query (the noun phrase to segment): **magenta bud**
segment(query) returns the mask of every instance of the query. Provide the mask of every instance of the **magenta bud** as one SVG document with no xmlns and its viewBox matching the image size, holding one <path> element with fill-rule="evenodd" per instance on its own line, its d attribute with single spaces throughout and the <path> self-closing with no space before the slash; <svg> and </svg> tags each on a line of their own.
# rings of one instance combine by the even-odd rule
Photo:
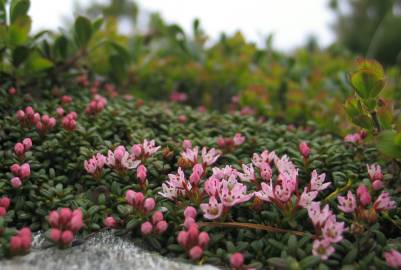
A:
<svg viewBox="0 0 401 270">
<path fill-rule="evenodd" d="M 140 144 L 137 144 L 133 145 L 131 149 L 131 153 L 136 157 L 139 157 L 140 156 L 142 152 L 142 148 Z"/>
<path fill-rule="evenodd" d="M 61 208 L 59 212 L 60 219 L 60 223 L 64 225 L 66 225 L 70 220 L 72 216 L 72 212 L 71 209 L 67 208 Z"/>
<path fill-rule="evenodd" d="M 22 184 L 22 183 L 19 177 L 13 177 L 10 182 L 11 182 L 12 187 L 15 188 L 19 188 Z"/>
<path fill-rule="evenodd" d="M 13 164 L 10 168 L 11 171 L 13 175 L 17 176 L 18 174 L 19 176 L 20 167 L 21 166 L 17 164 Z"/>
<path fill-rule="evenodd" d="M 158 211 L 155 211 L 152 216 L 152 220 L 151 218 L 153 224 L 157 224 L 160 221 L 164 219 L 162 212 Z"/>
<path fill-rule="evenodd" d="M 147 211 L 145 212 L 149 212 L 152 211 L 155 207 L 156 203 L 154 199 L 152 198 L 147 198 L 144 203 L 144 209 Z"/>
<path fill-rule="evenodd" d="M 206 232 L 201 232 L 198 237 L 198 243 L 201 247 L 205 247 L 208 244 L 209 240 L 209 234 Z"/>
<path fill-rule="evenodd" d="M 62 233 L 59 229 L 53 228 L 50 231 L 49 236 L 50 240 L 52 240 L 54 242 L 58 242 L 60 240 Z"/>
<path fill-rule="evenodd" d="M 141 232 L 143 236 L 149 235 L 152 231 L 153 229 L 153 225 L 148 221 L 146 222 L 144 222 L 141 226 Z"/>
<path fill-rule="evenodd" d="M 61 240 L 61 241 L 65 246 L 70 245 L 74 238 L 74 234 L 71 231 L 67 230 L 63 232 L 62 231 Z"/>
<path fill-rule="evenodd" d="M 16 114 L 17 119 L 21 121 L 22 120 L 25 118 L 25 114 L 24 111 L 20 110 L 18 110 Z"/>
<path fill-rule="evenodd" d="M 177 241 L 182 247 L 186 247 L 186 246 L 188 242 L 188 232 L 184 231 L 180 231 L 177 237 Z"/>
<path fill-rule="evenodd" d="M 27 163 L 25 163 L 21 165 L 19 173 L 19 177 L 22 179 L 25 179 L 29 177 L 31 173 L 30 170 L 30 165 Z"/>
<path fill-rule="evenodd" d="M 196 219 L 197 214 L 197 210 L 193 207 L 192 206 L 188 206 L 184 211 L 184 215 L 187 219 L 187 217 L 192 217 L 190 218 Z"/>
<path fill-rule="evenodd" d="M 189 255 L 192 260 L 196 260 L 200 259 L 203 255 L 203 249 L 199 246 L 194 246 L 194 247 L 190 249 L 189 254 Z"/>
<path fill-rule="evenodd" d="M 185 139 L 182 144 L 183 149 L 185 150 L 192 147 L 192 143 L 189 139 Z"/>
<path fill-rule="evenodd" d="M 32 142 L 31 138 L 25 138 L 22 142 L 22 143 L 24 146 L 25 151 L 29 151 L 32 147 Z"/>
<path fill-rule="evenodd" d="M 135 197 L 136 193 L 135 191 L 131 190 L 127 190 L 126 195 L 125 193 L 125 198 L 127 203 L 132 205 L 134 202 Z"/>
<path fill-rule="evenodd" d="M 117 227 L 117 223 L 115 219 L 111 216 L 107 217 L 104 220 L 104 225 L 109 228 L 115 228 Z"/>
<path fill-rule="evenodd" d="M 24 155 L 25 151 L 24 145 L 21 143 L 16 143 L 14 147 L 14 151 L 17 156 L 20 156 Z"/>
<path fill-rule="evenodd" d="M 237 269 L 241 268 L 243 266 L 244 262 L 244 256 L 240 253 L 239 252 L 232 254 L 230 257 L 230 263 L 232 268 Z"/>
<path fill-rule="evenodd" d="M 155 229 L 158 234 L 162 234 L 166 231 L 168 227 L 168 223 L 164 220 L 160 221 L 156 224 L 156 229 Z"/>
<path fill-rule="evenodd" d="M 372 184 L 373 189 L 377 191 L 378 190 L 382 189 L 384 185 L 383 186 L 383 181 L 379 180 L 375 180 Z"/>
<path fill-rule="evenodd" d="M 59 216 L 60 216 L 58 212 L 55 210 L 54 210 L 50 212 L 47 219 L 48 219 L 48 221 L 51 227 L 58 227 L 59 225 Z"/>
<path fill-rule="evenodd" d="M 305 142 L 301 142 L 299 145 L 299 150 L 302 156 L 306 159 L 309 157 L 310 153 L 310 149 L 307 143 Z"/>
</svg>

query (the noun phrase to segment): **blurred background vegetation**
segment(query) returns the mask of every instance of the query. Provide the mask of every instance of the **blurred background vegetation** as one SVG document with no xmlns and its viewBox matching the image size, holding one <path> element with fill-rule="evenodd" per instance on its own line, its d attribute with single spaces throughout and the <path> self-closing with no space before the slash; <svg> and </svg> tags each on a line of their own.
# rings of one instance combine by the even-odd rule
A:
<svg viewBox="0 0 401 270">
<path fill-rule="evenodd" d="M 94 3 L 88 7 L 78 8 L 77 13 L 90 17 L 93 23 L 90 39 L 84 50 L 63 41 L 71 38 L 71 32 L 47 33 L 35 39 L 40 46 L 37 51 L 42 56 L 41 60 L 53 64 L 42 68 L 54 73 L 61 64 L 64 69 L 66 61 L 73 74 L 87 74 L 92 80 L 101 78 L 111 81 L 122 91 L 144 99 L 171 100 L 206 109 L 224 111 L 239 111 L 244 114 L 256 114 L 262 117 L 302 125 L 311 123 L 332 132 L 343 134 L 349 131 L 350 125 L 342 104 L 354 93 L 349 83 L 349 73 L 353 71 L 355 59 L 362 57 L 375 58 L 386 66 L 386 86 L 382 95 L 383 99 L 393 100 L 390 107 L 398 120 L 401 106 L 401 77 L 400 70 L 401 34 L 401 0 L 333 0 L 328 3 L 338 18 L 333 28 L 337 35 L 337 42 L 326 48 L 321 48 L 312 37 L 303 48 L 299 48 L 290 53 L 284 53 L 273 49 L 274 36 L 267 37 L 263 48 L 247 41 L 240 32 L 231 35 L 223 34 L 211 45 L 200 21 L 194 18 L 192 31 L 186 33 L 179 25 L 167 23 L 158 13 L 147 13 L 145 21 L 141 16 L 141 7 L 131 0 L 109 0 L 102 4 Z M 121 24 L 128 30 L 121 32 Z M 95 22 L 102 18 L 101 26 Z M 49 53 L 50 48 L 54 48 L 55 53 Z M 60 81 L 55 83 L 62 87 Z"/>
</svg>

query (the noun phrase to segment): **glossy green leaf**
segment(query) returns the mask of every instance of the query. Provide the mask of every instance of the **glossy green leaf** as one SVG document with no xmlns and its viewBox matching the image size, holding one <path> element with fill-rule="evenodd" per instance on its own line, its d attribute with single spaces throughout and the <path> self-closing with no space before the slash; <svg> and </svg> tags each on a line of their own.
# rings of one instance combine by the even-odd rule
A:
<svg viewBox="0 0 401 270">
<path fill-rule="evenodd" d="M 29 7 L 30 9 L 30 1 L 28 0 L 12 0 L 10 4 L 10 18 L 11 24 L 14 24 L 18 19 L 22 17 L 26 17 L 28 13 Z"/>
<path fill-rule="evenodd" d="M 75 21 L 74 27 L 75 33 L 75 40 L 79 48 L 80 47 L 86 47 L 90 40 L 92 36 L 92 31 L 93 31 L 91 22 L 85 17 L 79 16 Z"/>
</svg>

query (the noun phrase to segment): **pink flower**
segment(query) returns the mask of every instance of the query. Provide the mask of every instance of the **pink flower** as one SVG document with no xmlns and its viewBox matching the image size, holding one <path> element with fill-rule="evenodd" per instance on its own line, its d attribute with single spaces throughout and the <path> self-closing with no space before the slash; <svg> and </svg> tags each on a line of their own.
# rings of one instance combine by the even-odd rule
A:
<svg viewBox="0 0 401 270">
<path fill-rule="evenodd" d="M 63 245 L 67 246 L 71 244 L 74 239 L 74 235 L 71 231 L 67 230 L 65 231 L 63 231 L 61 237 L 61 241 L 63 244 Z"/>
<path fill-rule="evenodd" d="M 61 98 L 61 103 L 66 104 L 70 104 L 72 101 L 72 97 L 67 95 L 63 95 Z"/>
<path fill-rule="evenodd" d="M 158 234 L 162 234 L 166 231 L 168 227 L 168 223 L 164 220 L 160 220 L 162 221 L 157 222 L 155 229 L 156 233 Z"/>
<path fill-rule="evenodd" d="M 59 220 L 60 224 L 68 224 L 68 223 L 72 217 L 72 210 L 68 208 L 61 208 L 59 211 L 59 217 L 60 215 Z"/>
<path fill-rule="evenodd" d="M 260 165 L 260 174 L 263 180 L 266 181 L 270 181 L 272 177 L 272 170 L 270 164 L 266 162 L 262 162 Z"/>
<path fill-rule="evenodd" d="M 186 217 L 190 217 L 194 219 L 195 219 L 197 215 L 197 211 L 194 207 L 190 206 L 188 206 L 184 211 L 184 216 Z"/>
<path fill-rule="evenodd" d="M 57 116 L 62 117 L 64 114 L 64 109 L 62 107 L 58 107 L 57 106 L 56 111 Z"/>
<path fill-rule="evenodd" d="M 21 143 L 16 143 L 14 147 L 14 151 L 17 156 L 23 156 L 25 152 L 25 148 L 23 144 Z"/>
<path fill-rule="evenodd" d="M 13 177 L 10 182 L 13 188 L 19 188 L 22 184 L 22 183 L 19 177 Z"/>
<path fill-rule="evenodd" d="M 199 147 L 195 146 L 197 147 L 191 148 L 187 148 L 183 150 L 185 151 L 181 153 L 182 158 L 187 160 L 195 164 L 197 163 L 198 157 Z"/>
<path fill-rule="evenodd" d="M 120 145 L 113 151 L 109 150 L 108 155 L 106 159 L 106 164 L 120 172 L 123 172 L 129 169 L 133 169 L 137 167 L 141 162 L 140 160 L 136 160 L 134 156 L 129 154 L 126 150 L 124 146 Z"/>
<path fill-rule="evenodd" d="M 323 260 L 327 260 L 335 251 L 334 247 L 332 247 L 330 241 L 324 239 L 322 240 L 314 240 L 313 245 L 312 253 L 314 256 L 318 256 Z"/>
<path fill-rule="evenodd" d="M 310 153 L 310 149 L 307 143 L 303 141 L 299 145 L 299 151 L 304 158 L 307 159 L 309 157 Z"/>
<path fill-rule="evenodd" d="M 143 143 L 143 149 L 145 156 L 149 156 L 152 155 L 160 149 L 160 146 L 156 147 L 155 145 L 155 141 L 153 140 L 148 141 L 148 140 L 145 139 Z"/>
<path fill-rule="evenodd" d="M 85 109 L 85 113 L 88 115 L 95 115 L 98 113 L 99 113 L 106 107 L 107 103 L 107 99 L 101 96 L 96 94 L 92 100 L 90 102 Z"/>
<path fill-rule="evenodd" d="M 18 236 L 12 236 L 10 239 L 10 248 L 11 252 L 16 253 L 18 253 L 20 251 L 21 247 L 21 238 Z"/>
<path fill-rule="evenodd" d="M 245 137 L 240 133 L 236 133 L 233 139 L 234 145 L 238 146 L 244 143 L 245 139 Z"/>
<path fill-rule="evenodd" d="M 190 140 L 186 139 L 185 139 L 182 144 L 183 149 L 185 150 L 192 147 L 192 144 Z"/>
<path fill-rule="evenodd" d="M 8 209 L 9 205 L 10 205 L 11 201 L 8 197 L 4 196 L 0 198 L 0 206 L 6 208 L 4 209 Z"/>
<path fill-rule="evenodd" d="M 11 86 L 8 90 L 8 94 L 12 96 L 14 96 L 17 92 L 16 88 L 12 87 Z"/>
<path fill-rule="evenodd" d="M 162 184 L 162 188 L 163 192 L 159 192 L 160 195 L 171 200 L 175 200 L 178 196 L 185 196 L 187 192 L 192 190 L 192 186 L 191 183 L 186 180 L 185 177 L 183 170 L 179 166 L 177 175 L 173 174 L 168 175 L 169 179 L 168 181 Z"/>
<path fill-rule="evenodd" d="M 152 198 L 147 198 L 144 202 L 144 209 L 147 211 L 145 212 L 149 212 L 152 211 L 155 207 L 156 203 L 154 199 Z"/>
<path fill-rule="evenodd" d="M 362 143 L 363 139 L 360 134 L 361 133 L 357 133 L 353 134 L 349 134 L 344 137 L 344 141 L 346 142 L 357 143 Z"/>
<path fill-rule="evenodd" d="M 30 150 L 32 147 L 32 142 L 31 138 L 25 138 L 22 142 L 22 143 L 24 146 L 24 148 L 25 152 Z"/>
<path fill-rule="evenodd" d="M 388 192 L 382 192 L 379 196 L 374 203 L 373 207 L 378 211 L 383 211 L 392 209 L 396 207 L 396 205 L 395 201 L 392 200 Z"/>
<path fill-rule="evenodd" d="M 200 181 L 204 171 L 202 165 L 198 164 L 195 164 L 192 170 L 194 170 L 193 171 L 189 179 L 191 184 L 195 186 L 197 186 L 198 185 Z"/>
<path fill-rule="evenodd" d="M 18 176 L 19 174 L 20 169 L 20 165 L 16 164 L 13 164 L 10 168 L 11 171 L 13 175 Z"/>
<path fill-rule="evenodd" d="M 210 197 L 209 202 L 210 203 L 204 203 L 200 204 L 200 207 L 202 210 L 206 219 L 213 220 L 218 218 L 221 216 L 223 209 L 223 205 L 222 203 L 218 203 L 217 199 L 214 197 Z"/>
<path fill-rule="evenodd" d="M 105 156 L 99 153 L 97 153 L 97 154 L 91 157 L 91 159 L 87 160 L 84 161 L 84 167 L 87 172 L 95 177 L 99 177 L 102 173 L 103 168 L 107 160 Z"/>
<path fill-rule="evenodd" d="M 145 183 L 145 182 L 147 175 L 147 170 L 145 166 L 141 164 L 137 169 L 137 177 L 141 184 Z"/>
<path fill-rule="evenodd" d="M 136 158 L 141 156 L 142 152 L 142 148 L 140 144 L 136 144 L 132 146 L 131 150 L 131 154 Z"/>
<path fill-rule="evenodd" d="M 310 182 L 311 186 L 311 190 L 321 191 L 326 189 L 331 183 L 332 182 L 328 182 L 324 183 L 325 179 L 325 173 L 318 175 L 316 170 L 313 170 L 311 174 L 311 180 Z"/>
<path fill-rule="evenodd" d="M 105 218 L 104 221 L 104 225 L 109 228 L 115 228 L 117 227 L 117 223 L 115 219 L 111 216 L 109 216 Z"/>
<path fill-rule="evenodd" d="M 243 266 L 244 262 L 244 257 L 241 252 L 236 252 L 230 256 L 230 263 L 231 267 L 235 269 L 239 269 Z"/>
<path fill-rule="evenodd" d="M 373 182 L 372 185 L 373 189 L 377 191 L 383 188 L 384 187 L 383 182 L 384 181 L 377 180 Z"/>
<path fill-rule="evenodd" d="M 213 176 L 212 176 L 207 180 L 205 181 L 204 185 L 204 189 L 206 193 L 210 196 L 217 196 L 220 184 L 220 180 Z"/>
<path fill-rule="evenodd" d="M 141 232 L 143 236 L 149 235 L 151 232 L 152 234 L 153 226 L 149 221 L 146 222 L 144 222 L 141 226 Z"/>
<path fill-rule="evenodd" d="M 222 137 L 218 137 L 216 141 L 217 145 L 221 148 L 225 147 L 226 143 L 226 140 Z"/>
<path fill-rule="evenodd" d="M 377 180 L 381 181 L 383 180 L 383 176 L 380 165 L 376 164 L 370 164 L 372 165 L 367 165 L 367 168 L 369 177 L 371 180 L 373 182 Z"/>
<path fill-rule="evenodd" d="M 175 102 L 185 102 L 187 99 L 188 98 L 186 93 L 182 92 L 181 92 L 174 90 L 170 95 L 170 101 Z"/>
<path fill-rule="evenodd" d="M 59 229 L 55 228 L 52 228 L 50 231 L 49 236 L 50 240 L 52 240 L 54 242 L 58 242 L 61 238 L 62 233 Z"/>
<path fill-rule="evenodd" d="M 370 204 L 371 202 L 371 197 L 367 188 L 365 185 L 361 184 L 357 189 L 357 196 L 360 202 L 363 206 L 366 206 Z"/>
<path fill-rule="evenodd" d="M 308 192 L 307 188 L 304 188 L 304 190 L 300 197 L 300 199 L 298 205 L 302 207 L 307 209 L 312 203 L 315 198 L 317 197 L 318 193 L 318 191 L 310 191 Z"/>
<path fill-rule="evenodd" d="M 401 253 L 396 250 L 393 249 L 388 252 L 384 252 L 384 254 L 383 255 L 388 265 L 389 266 L 396 269 L 401 269 Z"/>
<path fill-rule="evenodd" d="M 198 237 L 198 244 L 203 248 L 209 243 L 210 237 L 209 239 L 209 234 L 206 232 L 201 232 Z"/>
<path fill-rule="evenodd" d="M 75 112 L 72 112 L 68 114 L 62 119 L 62 123 L 61 124 L 64 129 L 68 131 L 74 131 L 76 129 L 77 125 L 76 121 L 77 115 Z"/>
<path fill-rule="evenodd" d="M 84 225 L 83 223 L 82 214 L 73 214 L 73 215 L 70 221 L 69 228 L 75 233 L 79 231 Z"/>
<path fill-rule="evenodd" d="M 31 173 L 30 170 L 30 165 L 27 163 L 25 163 L 21 165 L 19 172 L 19 177 L 23 180 L 29 177 Z"/>
<path fill-rule="evenodd" d="M 203 255 L 203 249 L 199 246 L 194 246 L 194 247 L 190 249 L 189 254 L 189 255 L 192 260 L 196 260 L 200 259 Z"/>
<path fill-rule="evenodd" d="M 151 220 L 153 224 L 157 224 L 158 222 L 163 220 L 164 218 L 162 212 L 158 211 L 155 211 L 152 216 Z"/>
<path fill-rule="evenodd" d="M 242 167 L 244 173 L 239 173 L 238 175 L 242 181 L 246 182 L 253 181 L 257 178 L 256 177 L 254 171 L 253 165 L 251 164 L 245 165 L 247 164 L 243 164 Z"/>
<path fill-rule="evenodd" d="M 204 148 L 203 146 L 202 151 L 202 159 L 203 163 L 209 166 L 216 162 L 219 157 L 219 156 L 214 148 L 211 148 L 208 152 L 205 146 Z"/>
<path fill-rule="evenodd" d="M 339 203 L 338 208 L 344 212 L 347 213 L 351 213 L 355 211 L 356 207 L 356 202 L 355 197 L 351 191 L 348 191 L 347 196 L 348 197 L 342 196 L 338 196 L 337 198 Z"/>
<path fill-rule="evenodd" d="M 329 209 L 329 205 L 324 205 L 326 206 L 322 209 L 321 210 L 320 203 L 321 202 L 312 202 L 308 209 L 308 214 L 313 224 L 316 228 L 321 228 L 329 218 L 333 215 L 331 210 Z"/>
<path fill-rule="evenodd" d="M 51 227 L 58 227 L 60 223 L 59 222 L 59 213 L 56 211 L 54 210 L 50 212 L 47 219 L 48 219 L 48 223 L 49 223 Z"/>
<path fill-rule="evenodd" d="M 186 247 L 188 243 L 188 241 L 189 235 L 187 231 L 180 231 L 177 237 L 177 241 L 182 247 Z"/>
<path fill-rule="evenodd" d="M 342 235 L 343 233 L 346 229 L 344 223 L 345 222 L 337 222 L 334 217 L 333 215 L 332 218 L 327 219 L 327 220 L 324 225 L 322 230 L 324 239 L 328 239 L 331 243 L 335 243 L 339 242 L 343 239 Z"/>
<path fill-rule="evenodd" d="M 229 207 L 233 206 L 240 203 L 250 200 L 253 195 L 254 194 L 246 194 L 247 188 L 245 185 L 233 181 L 229 181 L 223 180 L 220 187 L 219 193 L 219 197 L 224 206 Z"/>
<path fill-rule="evenodd" d="M 185 228 L 189 228 L 191 225 L 196 223 L 195 219 L 191 217 L 185 217 L 184 224 L 183 224 Z"/>
</svg>

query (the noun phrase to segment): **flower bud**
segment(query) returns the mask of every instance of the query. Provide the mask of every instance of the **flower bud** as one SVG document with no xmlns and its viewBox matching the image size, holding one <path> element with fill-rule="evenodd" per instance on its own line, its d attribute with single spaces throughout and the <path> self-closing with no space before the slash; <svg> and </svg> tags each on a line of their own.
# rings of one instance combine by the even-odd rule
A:
<svg viewBox="0 0 401 270">
<path fill-rule="evenodd" d="M 146 222 L 144 222 L 141 226 L 141 232 L 143 236 L 149 235 L 152 231 L 153 229 L 153 225 L 148 221 Z"/>
<path fill-rule="evenodd" d="M 58 227 L 59 225 L 59 213 L 55 210 L 54 210 L 50 212 L 47 219 L 48 219 L 48 223 L 49 223 L 51 227 Z"/>
<path fill-rule="evenodd" d="M 136 193 L 136 192 L 132 190 L 127 190 L 126 194 L 125 195 L 125 199 L 127 203 L 132 205 L 134 202 L 133 203 Z"/>
<path fill-rule="evenodd" d="M 152 198 L 147 198 L 144 203 L 144 209 L 147 211 L 145 212 L 149 212 L 152 211 L 155 207 L 156 204 L 154 199 Z"/>
<path fill-rule="evenodd" d="M 158 234 L 162 234 L 166 231 L 168 227 L 168 223 L 164 220 L 160 221 L 156 224 L 156 229 L 155 229 Z"/>
<path fill-rule="evenodd" d="M 141 164 L 137 169 L 137 178 L 141 181 L 139 182 L 144 183 L 146 179 L 147 175 L 147 170 L 145 166 Z"/>
<path fill-rule="evenodd" d="M 27 163 L 25 163 L 21 165 L 20 169 L 19 176 L 21 179 L 25 179 L 29 177 L 31 173 L 30 170 L 30 165 Z"/>
<path fill-rule="evenodd" d="M 78 215 L 73 215 L 70 221 L 70 225 L 69 228 L 70 228 L 72 232 L 76 233 L 77 232 L 82 228 L 84 224 L 83 223 L 82 216 Z"/>
<path fill-rule="evenodd" d="M 24 120 L 25 116 L 25 115 L 24 111 L 20 110 L 18 110 L 16 114 L 16 116 L 19 121 Z"/>
<path fill-rule="evenodd" d="M 184 221 L 184 227 L 188 229 L 191 225 L 196 223 L 196 221 L 191 217 L 186 217 Z"/>
<path fill-rule="evenodd" d="M 62 232 L 59 229 L 53 228 L 50 231 L 49 236 L 50 240 L 52 240 L 54 242 L 58 242 L 60 240 Z"/>
<path fill-rule="evenodd" d="M 17 92 L 17 91 L 14 87 L 10 87 L 8 90 L 8 94 L 12 96 L 14 96 Z"/>
<path fill-rule="evenodd" d="M 11 201 L 8 197 L 4 196 L 5 197 L 0 198 L 0 206 L 1 206 L 7 209 L 9 206 Z"/>
<path fill-rule="evenodd" d="M 188 206 L 184 211 L 184 215 L 187 219 L 187 217 L 192 217 L 190 218 L 196 219 L 197 214 L 197 210 L 193 207 L 192 206 Z"/>
<path fill-rule="evenodd" d="M 177 237 L 177 242 L 183 247 L 185 247 L 187 245 L 188 241 L 188 232 L 184 231 L 180 231 Z"/>
<path fill-rule="evenodd" d="M 372 184 L 373 189 L 377 191 L 378 190 L 379 190 L 383 188 L 383 181 L 379 180 L 375 180 Z"/>
<path fill-rule="evenodd" d="M 61 241 L 65 246 L 70 245 L 74 238 L 74 234 L 71 231 L 67 230 L 63 232 L 62 231 L 61 237 Z"/>
<path fill-rule="evenodd" d="M 16 143 L 14 147 L 14 151 L 17 156 L 23 156 L 25 152 L 25 149 L 23 144 L 21 143 Z"/>
<path fill-rule="evenodd" d="M 203 249 L 200 247 L 198 246 L 194 246 L 196 247 L 191 248 L 189 252 L 189 255 L 192 260 L 196 260 L 200 259 L 203 255 Z"/>
<path fill-rule="evenodd" d="M 10 239 L 10 248 L 11 252 L 12 252 L 16 253 L 20 251 L 22 243 L 20 242 L 22 242 L 20 237 L 18 236 L 12 236 Z"/>
<path fill-rule="evenodd" d="M 59 220 L 61 224 L 66 225 L 70 220 L 72 216 L 72 212 L 71 209 L 67 208 L 61 208 L 59 212 L 59 216 L 60 216 Z"/>
<path fill-rule="evenodd" d="M 20 167 L 18 164 L 13 164 L 10 168 L 11 171 L 13 175 L 17 176 L 19 175 Z"/>
<path fill-rule="evenodd" d="M 301 142 L 299 145 L 299 150 L 302 156 L 306 159 L 309 157 L 310 153 L 310 149 L 307 143 L 305 142 Z"/>
<path fill-rule="evenodd" d="M 189 139 L 185 139 L 182 144 L 183 149 L 185 150 L 192 147 L 192 143 Z"/>
<path fill-rule="evenodd" d="M 22 142 L 25 151 L 29 151 L 32 147 L 32 142 L 31 138 L 25 138 Z"/>
<path fill-rule="evenodd" d="M 164 218 L 162 212 L 158 211 L 154 212 L 151 219 L 153 224 L 157 224 L 158 222 L 163 220 Z"/>
<path fill-rule="evenodd" d="M 5 207 L 1 206 L 0 207 L 0 217 L 2 217 L 6 215 L 7 211 Z"/>
<path fill-rule="evenodd" d="M 131 149 L 131 153 L 136 157 L 139 157 L 140 156 L 142 152 L 142 148 L 140 144 L 137 144 L 133 145 Z"/>
<path fill-rule="evenodd" d="M 56 114 L 60 117 L 62 117 L 64 114 L 64 109 L 61 107 L 57 107 L 56 110 Z"/>
<path fill-rule="evenodd" d="M 140 192 L 136 192 L 135 195 L 134 200 L 134 204 L 137 206 L 143 205 L 142 204 L 144 200 L 144 195 Z"/>
<path fill-rule="evenodd" d="M 208 244 L 209 240 L 209 234 L 206 232 L 201 232 L 198 237 L 198 243 L 201 247 L 205 247 Z"/>
<path fill-rule="evenodd" d="M 242 254 L 238 252 L 236 252 L 230 256 L 230 264 L 232 268 L 237 269 L 238 269 L 242 267 L 244 262 L 244 258 Z"/>
<path fill-rule="evenodd" d="M 104 220 L 104 225 L 109 228 L 115 228 L 117 227 L 117 223 L 115 219 L 111 216 L 107 217 Z"/>
<path fill-rule="evenodd" d="M 10 182 L 11 182 L 12 187 L 15 188 L 19 188 L 22 184 L 22 183 L 19 177 L 13 177 Z"/>
</svg>

